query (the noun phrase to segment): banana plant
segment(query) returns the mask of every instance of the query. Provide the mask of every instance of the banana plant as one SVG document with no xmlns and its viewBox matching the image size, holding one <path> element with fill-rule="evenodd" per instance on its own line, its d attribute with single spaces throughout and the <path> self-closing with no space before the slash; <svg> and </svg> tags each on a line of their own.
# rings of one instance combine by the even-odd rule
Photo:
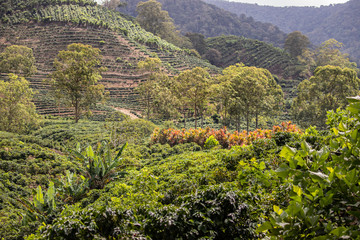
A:
<svg viewBox="0 0 360 240">
<path fill-rule="evenodd" d="M 83 174 L 89 181 L 89 185 L 90 189 L 102 189 L 108 183 L 118 177 L 123 176 L 126 172 L 116 171 L 123 166 L 121 166 L 122 160 L 121 155 L 123 151 L 126 147 L 127 143 L 122 146 L 114 158 L 112 156 L 111 149 L 111 145 L 106 141 L 102 141 L 94 151 L 92 147 L 88 146 L 85 151 L 81 151 L 80 144 L 77 144 L 76 150 L 68 150 L 72 157 L 83 162 L 84 170 Z"/>
<path fill-rule="evenodd" d="M 26 225 L 30 222 L 39 221 L 37 222 L 46 223 L 49 216 L 55 213 L 56 209 L 56 201 L 55 203 L 56 191 L 54 185 L 54 183 L 50 181 L 48 189 L 44 196 L 44 194 L 40 185 L 37 188 L 34 196 L 32 201 L 29 201 L 23 198 L 17 199 L 23 206 L 26 211 L 22 216 L 22 225 Z"/>
<path fill-rule="evenodd" d="M 78 176 L 77 174 L 69 171 L 66 171 L 66 176 L 61 177 L 61 178 L 58 185 L 59 185 L 58 191 L 64 198 L 64 202 L 73 203 L 74 203 L 81 199 L 86 193 L 88 189 L 89 184 L 88 183 L 88 179 L 81 175 Z"/>
</svg>

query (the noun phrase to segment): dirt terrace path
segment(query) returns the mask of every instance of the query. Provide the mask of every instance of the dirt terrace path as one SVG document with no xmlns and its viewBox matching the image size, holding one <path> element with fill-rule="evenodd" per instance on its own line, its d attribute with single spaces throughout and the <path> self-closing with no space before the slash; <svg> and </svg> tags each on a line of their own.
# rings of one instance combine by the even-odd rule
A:
<svg viewBox="0 0 360 240">
<path fill-rule="evenodd" d="M 116 107 L 114 107 L 114 109 L 125 114 L 126 115 L 130 116 L 131 119 L 138 119 L 139 117 L 130 112 L 130 110 L 122 108 Z"/>
</svg>

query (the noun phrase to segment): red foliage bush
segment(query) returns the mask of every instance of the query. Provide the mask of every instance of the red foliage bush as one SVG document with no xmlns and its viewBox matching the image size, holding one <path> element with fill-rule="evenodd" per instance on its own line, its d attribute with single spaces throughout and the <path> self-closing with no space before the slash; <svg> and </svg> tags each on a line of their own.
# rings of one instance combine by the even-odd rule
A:
<svg viewBox="0 0 360 240">
<path fill-rule="evenodd" d="M 248 145 L 257 139 L 272 138 L 273 135 L 278 132 L 284 132 L 301 133 L 300 129 L 289 121 L 290 122 L 284 122 L 277 126 L 274 126 L 272 130 L 266 130 L 258 129 L 252 132 L 247 133 L 246 131 L 230 133 L 225 127 L 221 129 L 217 130 L 209 128 L 210 127 L 204 129 L 200 128 L 196 129 L 171 129 L 155 129 L 152 135 L 151 140 L 152 144 L 158 143 L 163 144 L 169 144 L 170 146 L 174 146 L 178 144 L 189 143 L 194 142 L 203 147 L 206 140 L 208 138 L 212 135 L 216 138 L 220 145 L 224 148 L 230 148 L 233 146 L 237 146 Z"/>
</svg>

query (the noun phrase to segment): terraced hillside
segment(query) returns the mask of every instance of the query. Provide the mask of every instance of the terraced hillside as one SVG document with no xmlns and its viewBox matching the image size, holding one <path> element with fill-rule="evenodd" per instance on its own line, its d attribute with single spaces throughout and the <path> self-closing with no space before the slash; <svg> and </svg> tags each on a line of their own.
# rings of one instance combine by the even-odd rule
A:
<svg viewBox="0 0 360 240">
<path fill-rule="evenodd" d="M 0 28 L 0 51 L 11 44 L 24 45 L 32 48 L 37 62 L 38 73 L 29 79 L 33 88 L 37 90 L 36 104 L 40 113 L 47 114 L 71 114 L 71 110 L 57 107 L 47 94 L 48 87 L 43 81 L 53 69 L 52 63 L 58 52 L 66 49 L 67 45 L 74 43 L 88 44 L 100 49 L 103 56 L 103 64 L 107 69 L 101 82 L 110 93 L 111 100 L 109 104 L 120 103 L 125 104 L 129 107 L 136 108 L 136 95 L 133 90 L 138 84 L 146 79 L 146 73 L 139 72 L 136 68 L 137 62 L 149 56 L 158 56 L 162 61 L 169 74 L 175 74 L 182 70 L 191 68 L 195 66 L 202 66 L 217 71 L 215 67 L 195 57 L 191 56 L 177 47 L 147 32 L 125 19 L 118 13 L 112 12 L 96 5 L 50 5 L 30 10 L 19 10 L 3 16 Z"/>
<path fill-rule="evenodd" d="M 254 66 L 268 69 L 273 74 L 279 75 L 284 78 L 296 78 L 298 73 L 297 67 L 299 67 L 296 59 L 291 58 L 289 54 L 282 49 L 273 47 L 272 45 L 256 40 L 235 36 L 222 36 L 206 39 L 208 48 L 213 48 L 217 50 L 221 53 L 221 59 L 222 67 L 226 67 L 241 62 L 248 66 Z"/>
</svg>

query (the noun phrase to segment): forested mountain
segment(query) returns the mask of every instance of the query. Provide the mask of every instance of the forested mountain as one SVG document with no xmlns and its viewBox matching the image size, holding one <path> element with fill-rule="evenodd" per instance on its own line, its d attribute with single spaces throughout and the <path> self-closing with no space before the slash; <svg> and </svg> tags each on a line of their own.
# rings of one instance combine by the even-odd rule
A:
<svg viewBox="0 0 360 240">
<path fill-rule="evenodd" d="M 360 9 L 360 1 L 355 0 L 351 0 L 344 4 L 339 4 L 327 6 L 315 7 L 283 7 L 261 6 L 254 4 L 250 4 L 235 2 L 231 2 L 220 0 L 204 0 L 204 1 L 215 5 L 240 16 L 251 16 L 257 21 L 269 22 L 277 26 L 283 31 L 289 33 L 295 31 L 300 31 L 309 37 L 312 43 L 317 45 L 331 38 L 333 38 L 344 44 L 344 52 L 349 53 L 359 64 L 360 54 L 360 18 L 358 13 Z"/>
<path fill-rule="evenodd" d="M 268 23 L 264 23 L 256 21 L 251 17 L 242 16 L 238 17 L 234 14 L 223 10 L 213 5 L 205 3 L 200 0 L 159 0 L 162 4 L 163 9 L 169 12 L 169 16 L 173 18 L 175 23 L 183 33 L 192 32 L 200 33 L 208 37 L 218 36 L 222 34 L 227 35 L 233 35 L 242 36 L 267 42 L 272 43 L 277 46 L 281 46 L 286 38 L 286 34 L 279 30 L 278 27 Z M 127 6 L 119 9 L 122 12 L 133 16 L 137 16 L 136 5 L 142 0 L 124 0 L 127 4 Z"/>
</svg>

